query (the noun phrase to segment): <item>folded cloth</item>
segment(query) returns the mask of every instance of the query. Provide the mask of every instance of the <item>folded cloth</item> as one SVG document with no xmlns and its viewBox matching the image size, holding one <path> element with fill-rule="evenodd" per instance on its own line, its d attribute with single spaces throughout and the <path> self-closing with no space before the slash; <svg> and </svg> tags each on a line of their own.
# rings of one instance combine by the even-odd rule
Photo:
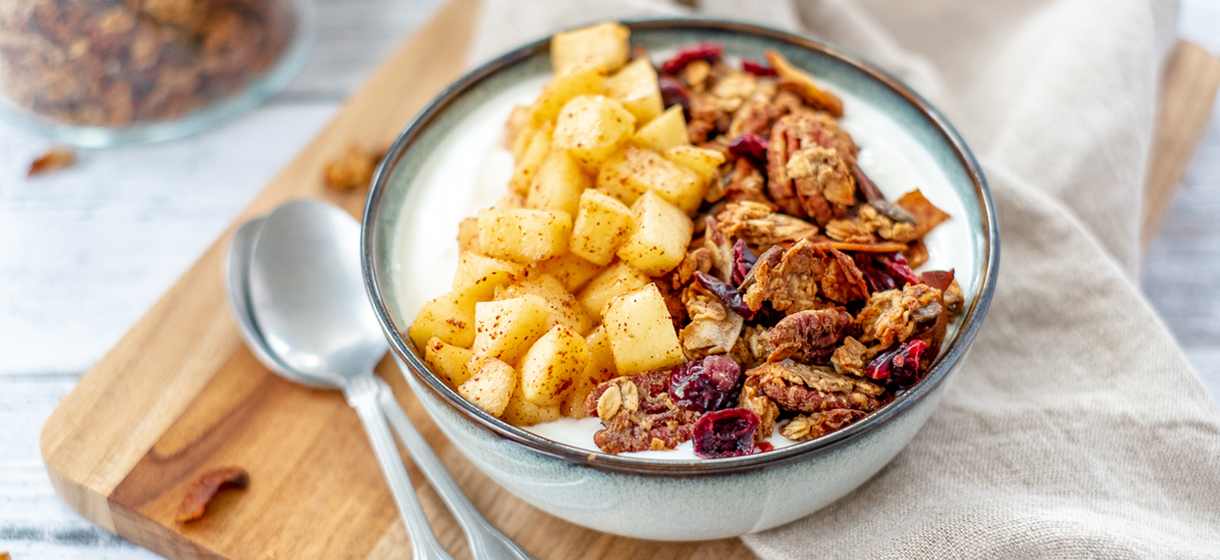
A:
<svg viewBox="0 0 1220 560">
<path fill-rule="evenodd" d="M 675 4 L 644 0 L 485 0 L 473 56 L 476 61 L 555 30 L 606 19 L 695 13 L 746 20 L 809 34 L 854 50 L 900 77 L 946 113 L 981 160 L 998 208 L 1003 260 L 991 311 L 960 374 L 951 383 L 940 406 L 907 448 L 872 480 L 829 507 L 783 527 L 742 538 L 761 558 L 812 558 L 1217 557 L 1220 553 L 1220 415 L 1173 339 L 1137 288 L 1138 218 L 1161 64 L 1173 40 L 1177 6 L 1170 0 L 940 0 L 929 2 L 894 0 L 705 0 L 693 11 Z"/>
</svg>

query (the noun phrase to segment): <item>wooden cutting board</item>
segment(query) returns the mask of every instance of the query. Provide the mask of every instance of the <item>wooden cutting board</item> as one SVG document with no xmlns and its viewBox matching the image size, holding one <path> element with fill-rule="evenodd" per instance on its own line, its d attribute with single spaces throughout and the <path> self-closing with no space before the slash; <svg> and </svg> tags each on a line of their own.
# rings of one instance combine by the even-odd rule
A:
<svg viewBox="0 0 1220 560">
<path fill-rule="evenodd" d="M 82 515 L 122 537 L 171 558 L 264 559 L 327 558 L 410 558 L 407 537 L 357 418 L 337 392 L 310 390 L 282 381 L 261 366 L 242 343 L 228 304 L 221 272 L 235 226 L 294 197 L 321 197 L 360 215 L 364 193 L 336 194 L 321 187 L 322 166 L 355 142 L 367 150 L 387 145 L 426 102 L 461 74 L 479 0 L 454 0 L 384 65 L 311 144 L 275 178 L 245 212 L 62 401 L 45 424 L 40 443 L 50 478 L 60 498 Z M 485 477 L 453 448 L 423 411 L 388 357 L 377 370 L 391 384 L 406 410 L 478 508 L 539 558 L 754 558 L 738 539 L 695 543 L 657 543 L 610 536 L 569 524 L 525 504 Z M 1179 44 L 1168 67 L 1148 184 L 1146 232 L 1154 230 L 1206 125 L 1220 76 L 1220 63 L 1195 45 Z M 247 468 L 251 481 L 248 490 L 220 494 L 201 521 L 183 527 L 172 520 L 186 487 L 198 473 L 226 464 Z M 457 558 L 469 557 L 462 533 L 437 496 L 414 468 L 408 470 L 439 539 Z"/>
</svg>

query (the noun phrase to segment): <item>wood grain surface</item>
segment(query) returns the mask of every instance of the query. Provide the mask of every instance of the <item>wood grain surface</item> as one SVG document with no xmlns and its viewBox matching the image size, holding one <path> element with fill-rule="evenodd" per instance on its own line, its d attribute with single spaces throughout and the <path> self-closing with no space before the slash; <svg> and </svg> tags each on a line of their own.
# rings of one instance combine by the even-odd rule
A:
<svg viewBox="0 0 1220 560">
<path fill-rule="evenodd" d="M 82 378 L 45 423 L 40 444 L 55 491 L 72 508 L 107 529 L 169 558 L 408 558 L 407 539 L 357 419 L 337 392 L 309 390 L 283 381 L 263 369 L 241 343 L 228 305 L 220 270 L 234 226 L 293 197 L 321 197 L 358 214 L 363 195 L 338 195 L 322 189 L 319 179 L 323 163 L 359 140 L 366 149 L 386 145 L 433 95 L 459 76 L 478 0 L 454 0 L 381 68 L 326 127 L 267 187 L 236 221 L 101 361 Z M 377 370 L 392 385 L 404 408 L 480 511 L 540 558 L 753 558 L 737 539 L 697 543 L 657 543 L 615 537 L 577 527 L 527 506 L 480 473 L 446 441 L 415 400 L 390 359 Z M 1160 150 L 1189 153 L 1198 141 L 1198 106 L 1209 107 L 1216 90 L 1204 91 L 1195 79 L 1173 79 L 1181 72 L 1198 72 L 1204 63 L 1189 47 L 1178 48 L 1163 93 L 1178 109 L 1162 108 L 1153 160 L 1178 165 L 1149 170 L 1148 206 L 1169 198 L 1188 158 L 1167 158 Z M 183 526 L 172 521 L 186 485 L 199 473 L 222 465 L 240 465 L 251 472 L 250 489 L 222 494 L 202 521 Z M 458 558 L 468 557 L 462 534 L 440 501 L 414 468 L 409 469 L 422 503 L 442 543 Z"/>
</svg>

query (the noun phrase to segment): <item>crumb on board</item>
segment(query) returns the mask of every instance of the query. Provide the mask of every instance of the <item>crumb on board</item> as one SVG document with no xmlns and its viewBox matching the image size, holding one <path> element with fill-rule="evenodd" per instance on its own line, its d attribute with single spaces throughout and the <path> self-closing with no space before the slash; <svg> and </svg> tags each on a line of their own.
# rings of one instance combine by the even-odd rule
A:
<svg viewBox="0 0 1220 560">
<path fill-rule="evenodd" d="M 219 491 L 228 488 L 246 489 L 249 484 L 249 473 L 241 467 L 228 466 L 215 468 L 205 472 L 194 479 L 188 488 L 179 507 L 175 520 L 178 524 L 199 520 L 204 514 L 208 505 Z"/>
<path fill-rule="evenodd" d="M 72 150 L 64 148 L 51 148 L 33 161 L 30 165 L 28 172 L 27 177 L 32 177 L 48 173 L 72 166 L 76 160 L 76 152 Z"/>
<path fill-rule="evenodd" d="M 386 150 L 380 150 L 372 152 L 362 150 L 356 146 L 352 144 L 342 156 L 333 160 L 326 165 L 324 173 L 325 184 L 330 189 L 343 192 L 349 192 L 368 187 L 372 179 L 376 167 L 385 154 Z"/>
</svg>

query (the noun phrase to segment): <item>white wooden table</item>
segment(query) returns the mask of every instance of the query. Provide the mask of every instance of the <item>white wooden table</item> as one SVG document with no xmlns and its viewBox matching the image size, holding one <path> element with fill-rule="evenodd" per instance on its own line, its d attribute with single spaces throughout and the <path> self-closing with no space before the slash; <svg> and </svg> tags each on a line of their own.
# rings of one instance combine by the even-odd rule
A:
<svg viewBox="0 0 1220 560">
<path fill-rule="evenodd" d="M 0 552 L 10 552 L 16 560 L 74 558 L 129 559 L 158 557 L 94 526 L 59 502 L 47 479 L 37 444 L 41 426 L 58 401 L 200 255 L 273 176 L 333 115 L 373 68 L 434 11 L 442 0 L 320 0 L 320 36 L 307 67 L 288 89 L 257 111 L 204 135 L 167 144 L 83 153 L 75 168 L 31 180 L 24 179 L 28 163 L 48 146 L 46 141 L 0 124 Z M 1220 163 L 1220 116 L 1216 114 L 1160 232 L 1146 253 L 1140 283 L 1179 340 L 1214 397 L 1220 398 L 1220 265 Z M 1180 35 L 1220 54 L 1220 4 L 1211 0 L 1183 0 Z"/>
</svg>

